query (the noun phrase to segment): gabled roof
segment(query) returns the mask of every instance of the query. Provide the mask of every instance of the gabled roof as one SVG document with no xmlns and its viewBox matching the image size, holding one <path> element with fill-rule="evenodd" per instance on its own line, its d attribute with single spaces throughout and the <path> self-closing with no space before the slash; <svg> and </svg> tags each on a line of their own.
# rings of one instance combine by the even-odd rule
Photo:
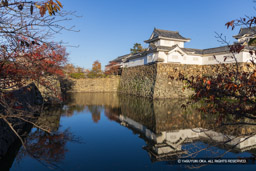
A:
<svg viewBox="0 0 256 171">
<path fill-rule="evenodd" d="M 132 55 L 130 54 L 125 54 L 127 55 L 123 55 L 118 57 L 111 61 L 109 62 L 122 62 L 122 60 Z"/>
<path fill-rule="evenodd" d="M 179 48 L 183 51 L 188 54 L 196 54 L 200 55 L 211 54 L 215 53 L 228 52 L 230 51 L 230 48 L 227 46 L 220 46 L 222 47 L 211 48 L 205 49 L 201 49 L 185 48 Z M 171 47 L 159 46 L 157 47 L 157 51 L 163 51 L 167 52 L 172 50 L 176 48 L 176 47 L 180 47 L 177 45 L 175 45 Z"/>
<path fill-rule="evenodd" d="M 200 49 L 184 48 L 180 48 L 183 50 L 188 54 L 195 54 L 204 55 L 217 53 L 226 52 L 230 52 L 230 50 L 229 46 L 219 46 L 221 47 L 212 48 L 204 49 Z"/>
<path fill-rule="evenodd" d="M 253 27 L 249 28 L 241 28 L 238 35 L 232 36 L 237 39 L 238 39 L 246 35 L 250 36 L 251 35 L 255 35 L 256 33 L 256 27 Z"/>
<path fill-rule="evenodd" d="M 181 48 L 177 45 L 175 45 L 171 47 L 162 46 L 158 46 L 152 49 L 149 49 L 143 52 L 142 52 L 127 56 L 128 57 L 124 58 L 125 62 L 129 61 L 129 60 L 143 57 L 150 53 L 155 52 L 161 51 L 164 52 L 169 52 L 173 50 L 178 47 L 184 54 L 197 55 L 211 55 L 221 53 L 229 53 L 230 51 L 230 47 L 228 46 L 222 46 L 214 48 L 202 49 L 185 48 Z M 245 50 L 256 50 L 256 48 L 254 47 L 245 47 Z"/>
<path fill-rule="evenodd" d="M 218 53 L 229 53 L 230 51 L 230 46 L 222 46 L 218 47 L 205 49 L 199 49 L 185 48 L 181 48 L 182 50 L 188 54 L 193 54 L 206 55 L 210 55 Z M 244 47 L 244 50 L 256 50 L 256 48 L 252 46 L 248 46 Z"/>
<path fill-rule="evenodd" d="M 203 51 L 203 54 L 210 54 L 224 52 L 230 52 L 230 47 L 228 46 L 222 46 L 214 48 L 203 49 L 202 53 Z"/>
<path fill-rule="evenodd" d="M 124 57 L 124 62 L 129 61 L 129 60 L 143 57 L 150 53 L 158 51 L 157 50 L 157 48 L 153 48 L 155 49 L 148 49 L 145 51 L 134 54 L 131 55 L 125 58 Z"/>
<path fill-rule="evenodd" d="M 155 48 L 159 51 L 163 51 L 168 52 L 176 48 L 177 47 L 179 46 L 177 45 L 173 45 L 172 47 L 162 46 L 158 46 Z"/>
<path fill-rule="evenodd" d="M 150 39 L 145 41 L 147 43 L 149 43 L 153 41 L 158 40 L 161 38 L 172 39 L 183 41 L 187 41 L 191 40 L 188 38 L 184 38 L 184 37 L 180 35 L 178 31 L 172 31 L 157 29 L 156 30 L 156 27 L 151 35 Z"/>
<path fill-rule="evenodd" d="M 190 54 L 198 54 L 202 55 L 203 54 L 203 50 L 201 49 L 185 48 L 181 48 L 185 53 Z"/>
</svg>

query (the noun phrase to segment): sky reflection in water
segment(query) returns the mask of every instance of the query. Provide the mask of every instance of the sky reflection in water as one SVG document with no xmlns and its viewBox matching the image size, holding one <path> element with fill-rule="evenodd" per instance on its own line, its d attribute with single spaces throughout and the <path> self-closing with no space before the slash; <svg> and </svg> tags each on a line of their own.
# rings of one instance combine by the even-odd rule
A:
<svg viewBox="0 0 256 171">
<path fill-rule="evenodd" d="M 198 132 L 197 128 L 211 129 L 214 125 L 211 118 L 205 118 L 195 112 L 193 108 L 188 109 L 185 113 L 180 107 L 182 102 L 175 100 L 165 100 L 151 101 L 147 99 L 128 96 L 123 96 L 115 94 L 99 93 L 90 94 L 84 93 L 71 94 L 67 99 L 67 102 L 63 109 L 53 109 L 40 116 L 38 123 L 43 124 L 53 131 L 57 131 L 55 135 L 50 136 L 38 130 L 33 129 L 27 138 L 28 142 L 31 146 L 31 150 L 38 160 L 34 159 L 21 148 L 12 165 L 11 170 L 50 170 L 49 166 L 61 170 L 165 170 L 183 170 L 190 169 L 186 166 L 182 165 L 173 164 L 178 157 L 185 156 L 195 153 L 194 157 L 215 157 L 221 155 L 231 148 L 230 146 L 224 146 L 220 144 L 216 147 L 210 147 L 205 150 L 199 151 L 203 148 L 216 145 L 217 139 L 209 139 L 202 132 Z M 222 170 L 227 169 L 238 170 L 243 169 L 252 170 L 256 170 L 256 165 L 207 165 L 198 170 Z M 255 147 L 243 152 L 243 147 L 234 149 L 224 155 L 224 157 L 249 157 L 256 154 Z M 209 133 L 213 137 L 217 137 L 216 132 L 222 135 L 227 133 L 238 134 L 241 128 L 227 128 L 223 130 L 215 130 Z M 40 162 L 40 158 L 44 158 L 44 165 Z M 47 161 L 57 165 L 48 165 Z M 256 129 L 250 128 L 252 132 Z"/>
</svg>

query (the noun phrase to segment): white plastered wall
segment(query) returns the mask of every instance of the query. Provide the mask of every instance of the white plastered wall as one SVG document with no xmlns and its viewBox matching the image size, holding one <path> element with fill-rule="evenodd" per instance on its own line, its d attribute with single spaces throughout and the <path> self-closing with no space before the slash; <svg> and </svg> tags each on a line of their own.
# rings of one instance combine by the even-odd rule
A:
<svg viewBox="0 0 256 171">
<path fill-rule="evenodd" d="M 184 42 L 177 41 L 165 40 L 161 40 L 163 39 L 159 40 L 160 42 L 160 44 L 158 45 L 162 46 L 173 47 L 171 46 L 177 45 L 182 48 L 184 47 Z"/>
<path fill-rule="evenodd" d="M 178 49 L 175 49 L 168 53 L 164 52 L 158 52 L 147 54 L 146 56 L 135 59 L 133 59 L 128 62 L 124 63 L 124 67 L 130 67 L 142 65 L 149 63 L 154 62 L 159 58 L 164 59 L 163 63 L 177 63 L 184 64 L 203 65 L 209 65 L 218 64 L 218 61 L 222 63 L 233 63 L 236 61 L 230 57 L 233 55 L 229 53 L 223 54 L 215 54 L 216 58 L 215 60 L 214 55 L 198 56 L 200 55 L 190 55 L 183 53 Z M 240 53 L 235 55 L 238 62 L 249 62 L 252 58 L 252 56 L 248 53 L 250 52 L 242 52 Z M 227 57 L 226 61 L 224 61 L 226 55 Z"/>
<path fill-rule="evenodd" d="M 215 60 L 214 55 L 210 55 L 204 56 L 202 57 L 203 61 L 202 59 L 202 65 L 214 64 L 218 64 L 219 62 L 224 63 L 234 63 L 235 61 L 235 59 L 230 57 L 232 57 L 232 54 L 231 53 L 227 53 L 225 54 L 221 54 L 215 55 L 216 59 Z M 235 56 L 237 60 L 237 62 L 244 62 L 243 57 L 243 53 L 238 53 L 240 54 L 235 54 Z M 225 59 L 226 57 L 226 61 Z"/>
</svg>

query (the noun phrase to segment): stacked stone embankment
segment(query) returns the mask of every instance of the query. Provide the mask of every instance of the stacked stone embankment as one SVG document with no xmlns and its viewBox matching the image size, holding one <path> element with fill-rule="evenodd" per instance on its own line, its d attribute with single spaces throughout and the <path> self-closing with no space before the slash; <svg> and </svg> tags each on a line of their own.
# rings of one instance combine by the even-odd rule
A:
<svg viewBox="0 0 256 171">
<path fill-rule="evenodd" d="M 214 65 L 189 65 L 185 64 L 163 63 L 155 63 L 155 64 L 140 66 L 125 68 L 123 69 L 119 87 L 119 92 L 136 95 L 138 96 L 147 97 L 155 99 L 172 98 L 186 98 L 190 97 L 193 91 L 189 89 L 184 89 L 185 83 L 182 81 L 176 79 L 179 78 L 179 74 L 181 74 L 188 78 L 192 76 L 196 77 L 197 76 L 213 76 L 219 73 L 227 72 L 227 68 L 232 69 L 236 69 L 236 64 Z M 238 65 L 239 70 L 247 70 L 246 64 L 242 63 Z"/>
<path fill-rule="evenodd" d="M 78 79 L 74 79 L 70 80 L 74 83 L 71 84 L 73 84 L 71 88 L 68 92 L 117 92 L 119 84 L 120 77 L 118 76 L 112 76 L 114 77 L 104 78 L 92 78 Z"/>
<path fill-rule="evenodd" d="M 153 63 L 153 64 L 131 67 L 127 68 L 123 68 L 121 77 L 115 76 L 108 78 L 97 78 L 75 79 L 69 80 L 73 83 L 69 92 L 116 92 L 155 99 L 174 98 L 184 99 L 190 97 L 194 92 L 190 89 L 185 88 L 185 82 L 178 80 L 180 74 L 181 74 L 188 78 L 192 76 L 213 76 L 219 73 L 223 73 L 227 72 L 227 68 L 231 69 L 235 69 L 237 64 L 214 65 L 194 65 L 171 63 Z M 240 63 L 238 66 L 239 70 L 243 71 L 248 69 L 244 63 Z"/>
<path fill-rule="evenodd" d="M 119 92 L 127 94 L 131 94 L 133 95 L 151 98 L 153 97 L 156 82 L 157 72 L 157 67 L 156 63 L 151 65 L 139 66 L 135 67 L 125 68 L 123 69 L 119 87 Z"/>
</svg>

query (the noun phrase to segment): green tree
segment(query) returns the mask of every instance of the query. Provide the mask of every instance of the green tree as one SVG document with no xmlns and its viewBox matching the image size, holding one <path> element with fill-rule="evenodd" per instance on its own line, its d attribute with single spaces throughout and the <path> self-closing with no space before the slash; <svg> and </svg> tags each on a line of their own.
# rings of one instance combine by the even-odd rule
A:
<svg viewBox="0 0 256 171">
<path fill-rule="evenodd" d="M 132 54 L 141 53 L 139 52 L 144 52 L 146 49 L 142 47 L 143 46 L 139 43 L 135 43 L 133 47 L 133 48 L 130 49 L 130 51 Z"/>
</svg>

